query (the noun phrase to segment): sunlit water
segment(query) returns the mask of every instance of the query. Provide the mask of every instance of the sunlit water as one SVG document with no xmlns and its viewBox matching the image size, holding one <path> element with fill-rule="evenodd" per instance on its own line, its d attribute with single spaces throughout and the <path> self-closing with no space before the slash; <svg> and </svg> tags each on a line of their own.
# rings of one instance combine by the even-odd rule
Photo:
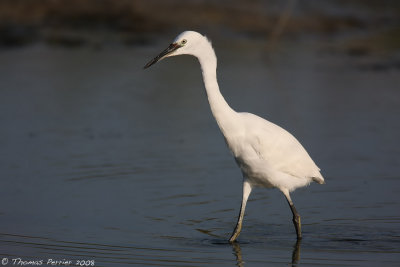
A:
<svg viewBox="0 0 400 267">
<path fill-rule="evenodd" d="M 216 42 L 221 90 L 233 108 L 258 114 L 288 129 L 300 140 L 320 167 L 326 179 L 326 185 L 315 185 L 297 190 L 292 197 L 302 217 L 304 239 L 297 245 L 290 210 L 281 193 L 276 190 L 257 189 L 251 196 L 245 218 L 244 228 L 237 244 L 231 245 L 227 241 L 236 221 L 241 199 L 241 176 L 212 117 L 205 95 L 198 64 L 193 58 L 183 57 L 166 60 L 145 71 L 141 67 L 169 42 L 160 42 L 147 46 L 66 49 L 39 46 L 0 51 L 0 197 L 0 259 L 30 261 L 43 261 L 43 266 L 50 259 L 67 263 L 100 266 L 154 265 L 171 266 L 343 266 L 397 266 L 400 259 L 400 207 L 399 203 L 400 129 L 400 73 L 398 69 L 377 70 L 359 66 L 357 59 L 338 53 L 329 52 L 311 43 L 299 43 L 268 52 L 259 44 L 246 43 L 235 46 Z"/>
</svg>

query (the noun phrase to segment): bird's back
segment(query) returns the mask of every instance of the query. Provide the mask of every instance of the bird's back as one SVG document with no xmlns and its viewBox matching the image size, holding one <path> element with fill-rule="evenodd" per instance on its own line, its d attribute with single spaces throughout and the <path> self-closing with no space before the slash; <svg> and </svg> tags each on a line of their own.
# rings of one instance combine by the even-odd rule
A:
<svg viewBox="0 0 400 267">
<path fill-rule="evenodd" d="M 289 187 L 286 184 L 291 184 L 290 188 L 286 188 L 291 191 L 298 187 L 306 185 L 313 181 L 320 183 L 325 183 L 320 170 L 303 147 L 294 136 L 282 128 L 262 118 L 250 113 L 238 113 L 237 122 L 238 127 L 235 133 L 230 133 L 225 136 L 228 144 L 244 174 L 249 178 L 260 179 L 264 179 L 266 186 L 277 187 Z M 286 180 L 284 184 L 281 184 L 282 180 Z"/>
</svg>

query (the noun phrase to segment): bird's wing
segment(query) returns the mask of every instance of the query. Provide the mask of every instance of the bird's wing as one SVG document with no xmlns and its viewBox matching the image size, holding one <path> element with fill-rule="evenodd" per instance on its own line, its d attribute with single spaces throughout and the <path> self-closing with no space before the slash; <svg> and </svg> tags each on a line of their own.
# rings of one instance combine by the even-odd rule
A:
<svg viewBox="0 0 400 267">
<path fill-rule="evenodd" d="M 319 171 L 320 170 L 316 165 L 307 152 L 294 136 L 279 126 L 253 114 L 247 113 L 242 113 L 246 122 L 246 131 L 245 129 L 246 140 L 249 140 L 250 144 L 257 154 L 271 166 L 273 166 L 277 170 L 291 175 L 296 177 L 305 178 L 320 177 L 323 179 Z"/>
</svg>

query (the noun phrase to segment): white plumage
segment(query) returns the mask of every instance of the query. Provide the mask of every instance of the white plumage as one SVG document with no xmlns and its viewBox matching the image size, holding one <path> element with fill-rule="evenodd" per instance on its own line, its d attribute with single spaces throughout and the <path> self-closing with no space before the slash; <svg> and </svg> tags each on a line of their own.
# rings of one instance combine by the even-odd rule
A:
<svg viewBox="0 0 400 267">
<path fill-rule="evenodd" d="M 271 188 L 277 188 L 285 195 L 293 214 L 293 221 L 298 239 L 301 239 L 301 225 L 300 218 L 289 195 L 295 189 L 309 184 L 314 181 L 323 185 L 324 181 L 319 169 L 306 151 L 293 135 L 282 128 L 260 117 L 250 113 L 242 113 L 234 111 L 227 103 L 220 92 L 216 77 L 217 59 L 211 44 L 205 36 L 193 31 L 185 31 L 176 37 L 171 45 L 145 66 L 147 68 L 166 57 L 181 55 L 193 55 L 199 60 L 210 107 L 218 125 L 225 138 L 226 142 L 243 174 L 243 194 L 242 203 L 236 227 L 229 241 L 234 242 L 240 233 L 247 201 L 253 187 L 257 186 Z"/>
</svg>

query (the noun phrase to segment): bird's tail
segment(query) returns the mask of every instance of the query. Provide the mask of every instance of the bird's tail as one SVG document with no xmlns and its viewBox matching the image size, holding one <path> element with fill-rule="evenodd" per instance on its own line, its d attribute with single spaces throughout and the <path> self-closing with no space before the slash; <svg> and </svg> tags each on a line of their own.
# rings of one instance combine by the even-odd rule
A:
<svg viewBox="0 0 400 267">
<path fill-rule="evenodd" d="M 324 178 L 321 176 L 319 177 L 312 177 L 312 179 L 313 181 L 318 183 L 319 184 L 325 184 Z"/>
</svg>

